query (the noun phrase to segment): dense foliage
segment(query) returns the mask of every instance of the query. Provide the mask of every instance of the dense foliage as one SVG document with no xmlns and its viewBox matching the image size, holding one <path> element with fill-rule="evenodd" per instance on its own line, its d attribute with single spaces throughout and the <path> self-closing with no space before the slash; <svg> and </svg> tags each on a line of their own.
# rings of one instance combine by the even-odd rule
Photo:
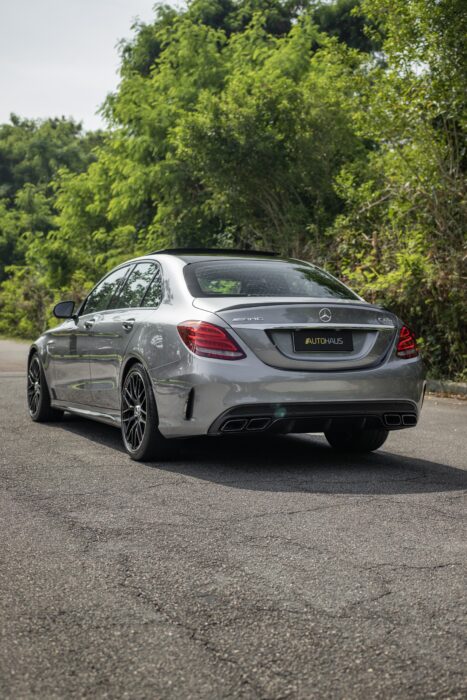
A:
<svg viewBox="0 0 467 700">
<path fill-rule="evenodd" d="M 359 293 L 399 312 L 423 339 L 432 373 L 458 377 L 462 373 L 464 285 L 462 263 L 465 252 L 465 54 L 463 25 L 466 17 L 461 0 L 336 0 L 331 3 L 299 3 L 286 0 L 193 0 L 184 11 L 159 5 L 153 24 L 136 24 L 132 41 L 122 43 L 121 83 L 102 107 L 109 127 L 103 135 L 83 134 L 76 124 L 63 120 L 32 122 L 16 119 L 0 128 L 0 332 L 34 335 L 50 320 L 50 303 L 60 295 L 80 297 L 93 281 L 120 260 L 168 245 L 198 245 L 270 248 L 320 263 L 350 282 Z"/>
</svg>

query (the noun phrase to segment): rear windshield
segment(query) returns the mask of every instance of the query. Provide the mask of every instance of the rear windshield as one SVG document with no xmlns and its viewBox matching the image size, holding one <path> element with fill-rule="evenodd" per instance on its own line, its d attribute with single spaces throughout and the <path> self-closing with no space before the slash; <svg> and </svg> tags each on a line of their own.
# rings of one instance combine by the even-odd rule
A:
<svg viewBox="0 0 467 700">
<path fill-rule="evenodd" d="M 328 273 L 313 266 L 297 263 L 274 261 L 254 261 L 222 260 L 191 263 L 184 267 L 184 273 L 189 292 L 195 297 L 256 297 L 260 296 L 277 297 L 305 297 L 358 299 L 359 297 Z"/>
</svg>

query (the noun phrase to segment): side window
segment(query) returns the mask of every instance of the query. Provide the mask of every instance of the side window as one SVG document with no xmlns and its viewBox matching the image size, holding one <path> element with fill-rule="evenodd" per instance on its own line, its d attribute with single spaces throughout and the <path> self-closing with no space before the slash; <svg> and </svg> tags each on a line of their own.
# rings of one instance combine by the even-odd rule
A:
<svg viewBox="0 0 467 700">
<path fill-rule="evenodd" d="M 142 304 L 143 307 L 158 307 L 162 300 L 162 277 L 160 268 L 157 268 L 156 273 L 150 285 L 145 294 Z"/>
<path fill-rule="evenodd" d="M 111 273 L 100 282 L 89 295 L 80 314 L 81 315 L 97 312 L 106 309 L 109 301 L 114 296 L 125 277 L 128 272 L 128 265 Z"/>
<path fill-rule="evenodd" d="M 132 308 L 141 306 L 143 297 L 156 270 L 154 263 L 138 263 L 130 274 L 124 285 L 120 294 L 114 305 L 117 308 Z"/>
</svg>

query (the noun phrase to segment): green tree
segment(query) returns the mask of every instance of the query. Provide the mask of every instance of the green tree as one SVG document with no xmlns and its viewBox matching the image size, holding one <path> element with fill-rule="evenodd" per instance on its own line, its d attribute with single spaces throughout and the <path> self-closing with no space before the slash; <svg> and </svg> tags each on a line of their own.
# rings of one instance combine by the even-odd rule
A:
<svg viewBox="0 0 467 700">
<path fill-rule="evenodd" d="M 5 276 L 5 266 L 24 263 L 26 251 L 35 238 L 43 242 L 54 225 L 54 196 L 51 181 L 62 167 L 74 172 L 84 171 L 94 158 L 93 150 L 100 140 L 100 135 L 95 133 L 84 134 L 80 125 L 67 119 L 29 120 L 12 115 L 10 124 L 0 125 L 0 282 Z"/>
<path fill-rule="evenodd" d="M 369 0 L 362 3 L 369 16 L 382 25 L 386 36 L 384 46 L 385 66 L 375 65 L 355 76 L 357 90 L 353 109 L 357 130 L 375 144 L 364 160 L 344 167 L 338 182 L 338 191 L 347 202 L 346 213 L 337 219 L 331 232 L 339 241 L 334 262 L 367 297 L 391 306 L 412 322 L 427 347 L 426 355 L 434 372 L 447 375 L 461 374 L 465 361 L 465 279 L 463 271 L 466 225 L 465 130 L 465 31 L 466 15 L 461 2 L 450 0 Z"/>
<path fill-rule="evenodd" d="M 40 120 L 22 119 L 12 113 L 11 123 L 0 125 L 0 198 L 14 199 L 18 190 L 26 184 L 30 184 L 47 186 L 60 168 L 65 167 L 75 172 L 84 170 L 92 160 L 92 149 L 99 143 L 99 133 L 90 133 L 84 134 L 81 125 L 69 119 L 59 118 Z"/>
<path fill-rule="evenodd" d="M 151 55 L 157 57 L 150 71 L 136 57 L 148 40 L 148 27 L 140 28 L 137 36 L 123 51 L 122 79 L 118 92 L 106 102 L 105 113 L 113 129 L 99 153 L 98 161 L 84 176 L 66 181 L 60 188 L 60 233 L 72 242 L 84 216 L 93 227 L 85 235 L 96 255 L 90 257 L 107 267 L 130 250 L 140 252 L 166 244 L 211 244 L 273 245 L 284 252 L 295 252 L 316 244 L 339 209 L 340 202 L 332 183 L 340 168 L 362 145 L 355 136 L 347 106 L 353 67 L 359 55 L 318 31 L 307 10 L 300 13 L 296 5 L 279 3 L 220 3 L 197 0 L 176 16 L 159 11 L 151 33 Z M 76 188 L 87 191 L 86 207 L 76 195 Z M 253 8 L 268 8 L 255 13 Z M 106 240 L 113 244 L 107 251 Z"/>
<path fill-rule="evenodd" d="M 345 43 L 350 47 L 364 52 L 373 53 L 382 49 L 382 28 L 369 18 L 363 11 L 361 0 L 337 0 L 331 3 L 318 3 L 312 14 L 313 19 L 321 31 Z"/>
</svg>

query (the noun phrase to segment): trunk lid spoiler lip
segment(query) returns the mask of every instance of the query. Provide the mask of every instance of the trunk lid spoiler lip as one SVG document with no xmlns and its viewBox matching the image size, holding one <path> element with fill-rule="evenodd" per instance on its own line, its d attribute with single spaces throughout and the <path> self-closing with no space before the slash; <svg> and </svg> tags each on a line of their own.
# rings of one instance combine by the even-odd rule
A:
<svg viewBox="0 0 467 700">
<path fill-rule="evenodd" d="M 193 304 L 194 308 L 212 313 L 225 320 L 222 315 L 227 312 L 238 311 L 245 309 L 250 309 L 280 306 L 299 306 L 328 307 L 335 308 L 339 306 L 349 309 L 365 310 L 380 313 L 382 317 L 377 323 L 373 322 L 360 323 L 344 322 L 317 323 L 309 322 L 281 323 L 281 327 L 289 330 L 305 328 L 320 328 L 324 327 L 335 328 L 359 328 L 369 330 L 392 330 L 400 325 L 396 315 L 392 312 L 364 301 L 339 299 L 321 299 L 311 298 L 307 300 L 294 301 L 283 298 L 279 300 L 272 300 L 268 298 L 260 298 L 255 302 L 242 302 L 217 307 L 217 304 L 196 304 L 206 298 L 193 298 Z M 255 324 L 257 329 L 266 330 L 271 328 L 271 322 L 258 322 L 259 318 Z M 235 319 L 229 319 L 228 324 L 234 322 L 236 328 L 252 328 L 250 323 L 242 324 L 241 320 L 235 323 Z M 212 297 L 211 299 L 221 300 L 221 297 Z"/>
<path fill-rule="evenodd" d="M 376 330 L 394 330 L 396 324 L 378 323 L 361 323 L 325 322 L 316 323 L 312 322 L 308 323 L 283 323 L 277 324 L 271 327 L 272 322 L 266 323 L 259 323 L 255 322 L 255 329 L 260 330 L 288 330 L 317 329 L 321 330 L 326 328 L 335 329 Z M 251 329 L 252 325 L 250 324 L 235 323 L 235 328 L 242 329 Z M 235 322 L 234 319 L 231 323 Z"/>
<path fill-rule="evenodd" d="M 234 302 L 232 297 L 226 297 L 223 305 L 222 303 L 223 297 L 197 297 L 193 298 L 192 305 L 201 310 L 216 313 L 244 308 L 252 308 L 257 307 L 293 305 L 302 306 L 320 306 L 324 307 L 331 306 L 355 307 L 360 309 L 365 308 L 380 312 L 393 314 L 363 300 L 353 299 L 321 298 L 287 297 L 280 298 L 262 297 L 254 297 L 255 301 L 252 301 L 253 297 L 243 297 L 238 302 Z"/>
</svg>

